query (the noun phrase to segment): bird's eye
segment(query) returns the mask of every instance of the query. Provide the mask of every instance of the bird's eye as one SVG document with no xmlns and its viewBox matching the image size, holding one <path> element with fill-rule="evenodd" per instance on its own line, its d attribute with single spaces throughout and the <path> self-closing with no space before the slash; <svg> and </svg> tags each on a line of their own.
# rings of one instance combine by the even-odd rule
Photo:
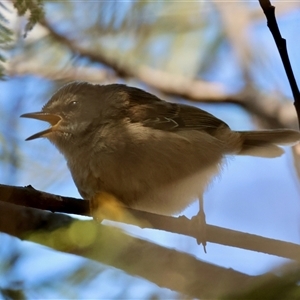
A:
<svg viewBox="0 0 300 300">
<path fill-rule="evenodd" d="M 71 109 L 75 109 L 73 108 L 77 107 L 78 103 L 78 101 L 70 101 L 72 102 L 68 103 L 68 108 Z"/>
</svg>

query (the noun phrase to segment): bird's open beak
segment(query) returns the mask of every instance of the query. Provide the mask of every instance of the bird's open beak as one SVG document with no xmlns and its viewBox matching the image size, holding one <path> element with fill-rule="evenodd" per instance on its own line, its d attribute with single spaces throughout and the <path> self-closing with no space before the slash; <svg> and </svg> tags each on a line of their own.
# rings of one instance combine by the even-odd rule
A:
<svg viewBox="0 0 300 300">
<path fill-rule="evenodd" d="M 31 140 L 42 137 L 46 136 L 49 133 L 53 132 L 61 120 L 62 118 L 58 115 L 42 112 L 35 112 L 33 113 L 29 113 L 23 114 L 19 117 L 31 118 L 43 121 L 45 121 L 51 124 L 52 126 L 49 128 L 43 131 L 41 131 L 27 138 L 26 141 Z"/>
</svg>

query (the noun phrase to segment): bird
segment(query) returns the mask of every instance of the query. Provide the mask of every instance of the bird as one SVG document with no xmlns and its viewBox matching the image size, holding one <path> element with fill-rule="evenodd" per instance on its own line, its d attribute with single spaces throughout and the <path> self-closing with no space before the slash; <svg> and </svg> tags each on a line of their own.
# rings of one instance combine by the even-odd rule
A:
<svg viewBox="0 0 300 300">
<path fill-rule="evenodd" d="M 71 82 L 60 88 L 43 107 L 41 111 L 23 114 L 21 117 L 31 118 L 48 122 L 50 127 L 31 136 L 27 140 L 44 137 L 54 144 L 64 156 L 78 191 L 83 198 L 91 201 L 91 209 L 95 210 L 100 206 L 103 199 L 115 200 L 127 207 L 164 215 L 173 215 L 179 213 L 196 200 L 201 199 L 208 186 L 220 172 L 228 156 L 243 155 L 271 158 L 280 156 L 285 151 L 279 146 L 294 144 L 300 140 L 299 130 L 283 129 L 252 131 L 233 131 L 226 123 L 200 108 L 183 104 L 167 102 L 144 90 L 122 84 L 113 84 L 103 85 L 84 82 Z"/>
</svg>

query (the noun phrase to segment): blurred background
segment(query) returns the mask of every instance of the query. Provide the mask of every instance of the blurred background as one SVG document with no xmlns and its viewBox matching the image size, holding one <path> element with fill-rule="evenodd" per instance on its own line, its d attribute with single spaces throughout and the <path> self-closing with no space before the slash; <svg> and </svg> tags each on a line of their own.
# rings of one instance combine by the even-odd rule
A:
<svg viewBox="0 0 300 300">
<path fill-rule="evenodd" d="M 257 1 L 212 1 L 46 1 L 4 1 L 0 3 L 0 35 L 1 57 L 6 59 L 1 63 L 0 100 L 0 183 L 17 186 L 31 185 L 37 189 L 52 193 L 80 198 L 62 155 L 44 138 L 25 143 L 25 137 L 45 128 L 45 124 L 32 120 L 20 119 L 21 114 L 40 110 L 55 91 L 65 83 L 76 80 L 102 84 L 123 83 L 142 88 L 168 101 L 185 103 L 205 109 L 226 122 L 234 129 L 243 130 L 270 128 L 298 128 L 291 92 L 273 39 L 266 25 L 266 19 Z M 299 166 L 299 150 L 286 147 L 286 152 L 281 158 L 269 159 L 249 157 L 229 157 L 221 175 L 215 180 L 204 196 L 207 223 L 218 226 L 300 244 Z M 33 243 L 23 242 L 2 233 L 0 239 L 0 287 L 3 291 L 13 289 L 21 290 L 24 297 L 49 299 L 58 298 L 149 298 L 153 299 L 182 298 L 179 294 L 142 279 L 133 277 L 117 269 L 51 250 Z M 120 227 L 133 235 L 170 248 L 189 253 L 202 260 L 252 275 L 263 274 L 288 261 L 274 256 L 208 243 L 206 255 L 192 238 L 155 230 L 143 230 L 132 226 L 106 222 L 111 225 Z M 300 78 L 300 53 L 299 49 L 300 3 L 287 1 L 274 2 L 278 22 L 282 35 L 287 41 L 289 54 L 296 78 Z M 197 202 L 182 213 L 190 218 L 197 213 L 198 207 Z"/>
</svg>

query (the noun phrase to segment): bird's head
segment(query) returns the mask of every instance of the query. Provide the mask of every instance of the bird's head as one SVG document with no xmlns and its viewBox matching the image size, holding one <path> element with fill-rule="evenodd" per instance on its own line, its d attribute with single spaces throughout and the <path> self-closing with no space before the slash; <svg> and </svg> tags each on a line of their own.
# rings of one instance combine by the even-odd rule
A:
<svg viewBox="0 0 300 300">
<path fill-rule="evenodd" d="M 122 114 L 122 108 L 125 104 L 126 100 L 126 86 L 117 84 L 107 85 L 95 85 L 83 82 L 74 82 L 64 86 L 53 95 L 40 112 L 26 113 L 20 117 L 32 118 L 50 123 L 51 127 L 45 130 L 39 132 L 27 138 L 26 140 L 31 140 L 42 137 L 46 137 L 55 144 L 81 135 L 87 133 L 89 129 L 97 128 L 112 121 L 117 115 Z"/>
</svg>

